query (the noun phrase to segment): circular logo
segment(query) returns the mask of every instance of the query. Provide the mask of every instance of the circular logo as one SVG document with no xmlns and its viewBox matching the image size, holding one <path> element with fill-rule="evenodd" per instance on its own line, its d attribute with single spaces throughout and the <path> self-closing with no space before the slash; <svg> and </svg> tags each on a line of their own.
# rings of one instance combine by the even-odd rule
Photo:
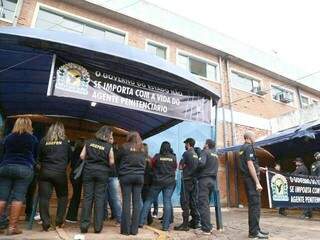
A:
<svg viewBox="0 0 320 240">
<path fill-rule="evenodd" d="M 272 177 L 271 182 L 272 197 L 274 201 L 287 201 L 289 200 L 288 191 L 288 184 L 287 180 L 284 176 L 280 174 L 277 174 Z"/>
</svg>

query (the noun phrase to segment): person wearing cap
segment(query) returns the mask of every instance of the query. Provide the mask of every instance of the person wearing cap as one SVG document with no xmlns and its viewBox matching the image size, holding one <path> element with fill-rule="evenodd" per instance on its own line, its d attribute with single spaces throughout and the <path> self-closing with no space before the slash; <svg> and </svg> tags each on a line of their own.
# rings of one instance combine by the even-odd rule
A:
<svg viewBox="0 0 320 240">
<path fill-rule="evenodd" d="M 311 166 L 311 175 L 314 176 L 320 177 L 320 152 L 316 152 L 314 155 L 315 161 Z"/>
<path fill-rule="evenodd" d="M 292 172 L 292 175 L 309 175 L 309 173 L 308 169 L 305 165 L 303 159 L 300 157 L 296 157 L 294 161 L 295 165 L 296 165 L 296 169 Z M 304 209 L 303 212 L 302 218 L 306 219 L 310 219 L 312 216 L 312 211 L 309 209 Z"/>
<path fill-rule="evenodd" d="M 260 225 L 261 197 L 262 186 L 261 186 L 259 178 L 260 174 L 260 171 L 265 171 L 266 169 L 259 166 L 259 162 L 256 156 L 255 149 L 254 150 L 255 135 L 252 131 L 247 131 L 244 135 L 244 139 L 245 143 L 241 147 L 239 151 L 240 159 L 240 169 L 242 173 L 243 178 L 247 197 L 248 201 L 248 208 L 249 238 L 260 239 L 268 239 L 268 232 L 265 232 L 260 229 Z"/>
<path fill-rule="evenodd" d="M 181 225 L 175 227 L 174 229 L 180 231 L 189 231 L 189 215 L 192 214 L 193 223 L 196 225 L 199 225 L 200 218 L 199 213 L 197 207 L 197 200 L 196 202 L 197 196 L 195 195 L 196 183 L 195 174 L 197 169 L 198 161 L 198 156 L 194 150 L 195 142 L 194 138 L 187 138 L 184 142 L 186 151 L 184 152 L 181 160 L 179 165 L 179 169 L 182 170 L 181 187 L 180 198 L 180 202 L 182 210 L 182 215 L 183 221 Z"/>
<path fill-rule="evenodd" d="M 201 230 L 196 232 L 197 234 L 210 235 L 213 228 L 211 223 L 210 212 L 210 197 L 212 194 L 213 190 L 217 190 L 217 185 L 216 178 L 218 170 L 218 156 L 215 151 L 215 143 L 212 139 L 207 139 L 205 143 L 204 148 L 199 158 L 197 178 L 198 178 L 198 186 L 199 190 L 198 201 L 199 210 L 201 222 Z"/>
</svg>

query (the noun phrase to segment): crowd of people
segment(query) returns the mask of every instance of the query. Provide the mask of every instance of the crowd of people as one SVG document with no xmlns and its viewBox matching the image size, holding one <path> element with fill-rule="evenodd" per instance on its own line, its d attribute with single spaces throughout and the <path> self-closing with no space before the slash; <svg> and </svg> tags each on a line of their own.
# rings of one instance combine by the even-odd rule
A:
<svg viewBox="0 0 320 240">
<path fill-rule="evenodd" d="M 1 144 L 0 177 L 0 216 L 6 216 L 9 206 L 9 220 L 7 230 L 7 235 L 21 234 L 18 223 L 26 197 L 33 198 L 34 190 L 30 191 L 31 186 L 38 185 L 39 209 L 43 231 L 49 231 L 51 227 L 62 228 L 65 222 L 77 222 L 79 205 L 83 196 L 80 218 L 80 230 L 83 234 L 88 232 L 92 223 L 95 234 L 103 231 L 104 221 L 109 217 L 108 210 L 108 204 L 111 210 L 111 216 L 120 227 L 120 233 L 126 235 L 137 235 L 139 228 L 152 223 L 151 205 L 155 206 L 153 214 L 157 215 L 158 196 L 162 192 L 163 202 L 162 231 L 168 231 L 174 222 L 172 196 L 176 187 L 176 169 L 182 170 L 180 198 L 183 222 L 173 229 L 181 231 L 187 231 L 191 228 L 197 229 L 197 234 L 210 235 L 213 229 L 210 216 L 210 200 L 213 192 L 217 187 L 216 179 L 218 168 L 218 157 L 215 151 L 215 142 L 207 138 L 203 149 L 195 148 L 195 140 L 189 137 L 184 141 L 185 151 L 179 163 L 170 143 L 166 141 L 161 144 L 159 152 L 151 158 L 148 152 L 148 146 L 144 144 L 138 132 L 129 132 L 125 142 L 120 146 L 114 140 L 112 128 L 104 125 L 97 131 L 92 139 L 82 139 L 76 143 L 73 149 L 66 135 L 64 125 L 59 122 L 52 124 L 49 128 L 44 138 L 39 141 L 33 134 L 32 123 L 30 119 L 26 117 L 17 118 L 11 133 L 4 138 Z M 57 197 L 57 206 L 54 223 L 51 222 L 50 205 L 53 189 Z M 68 177 L 73 188 L 72 198 L 68 202 Z M 31 218 L 32 201 L 26 209 L 26 219 Z M 121 196 L 117 190 L 120 182 Z M 70 176 L 67 173 L 70 164 L 71 170 Z"/>
</svg>

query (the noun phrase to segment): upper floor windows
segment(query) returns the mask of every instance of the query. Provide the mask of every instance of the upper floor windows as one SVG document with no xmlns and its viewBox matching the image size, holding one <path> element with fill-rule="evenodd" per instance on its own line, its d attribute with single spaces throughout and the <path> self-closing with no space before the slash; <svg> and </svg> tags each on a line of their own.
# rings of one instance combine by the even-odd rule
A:
<svg viewBox="0 0 320 240">
<path fill-rule="evenodd" d="M 19 0 L 0 0 L 0 19 L 4 19 L 11 22 L 14 20 L 15 13 L 18 1 Z"/>
<path fill-rule="evenodd" d="M 217 81 L 217 65 L 211 63 L 202 59 L 191 56 L 186 54 L 178 53 L 177 60 L 177 64 L 186 70 L 196 75 L 206 79 L 209 80 L 213 80 Z"/>
<path fill-rule="evenodd" d="M 239 73 L 234 71 L 231 71 L 231 81 L 232 87 L 245 91 L 254 93 L 259 94 L 261 91 L 262 93 L 261 86 L 261 81 L 253 78 L 244 74 Z"/>
<path fill-rule="evenodd" d="M 35 27 L 44 29 L 49 30 L 53 30 L 76 33 L 80 35 L 84 35 L 92 37 L 106 39 L 121 43 L 125 43 L 125 39 L 126 35 L 125 33 L 102 27 L 84 21 L 79 18 L 79 19 L 71 17 L 52 11 L 45 9 L 40 8 L 35 24 Z"/>
<path fill-rule="evenodd" d="M 167 47 L 160 44 L 149 41 L 148 40 L 146 47 L 146 51 L 154 55 L 164 59 L 167 59 Z"/>
<path fill-rule="evenodd" d="M 293 92 L 288 90 L 281 87 L 275 86 L 271 86 L 271 91 L 273 100 L 279 101 L 285 103 L 290 103 L 294 102 L 294 94 Z"/>
</svg>

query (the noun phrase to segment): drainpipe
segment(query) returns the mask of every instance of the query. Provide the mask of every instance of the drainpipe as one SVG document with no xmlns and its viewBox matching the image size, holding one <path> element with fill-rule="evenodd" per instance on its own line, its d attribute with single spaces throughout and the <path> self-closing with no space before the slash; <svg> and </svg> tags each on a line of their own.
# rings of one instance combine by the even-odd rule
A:
<svg viewBox="0 0 320 240">
<path fill-rule="evenodd" d="M 20 15 L 23 3 L 23 0 L 18 0 L 15 13 L 14 16 L 13 23 L 13 27 L 16 27 L 17 25 L 18 20 Z"/>
<path fill-rule="evenodd" d="M 229 61 L 230 60 L 226 59 L 226 66 L 227 76 L 228 86 L 229 104 L 229 108 L 230 112 L 231 122 L 232 145 L 234 145 L 236 144 L 235 137 L 235 129 L 234 116 L 232 103 L 233 99 L 232 98 L 231 83 L 230 70 Z M 232 153 L 234 164 L 234 176 L 235 196 L 235 203 L 237 207 L 239 204 L 239 200 L 238 181 L 238 164 L 235 153 Z M 231 194 L 229 189 L 229 195 L 230 195 Z M 230 200 L 231 197 L 229 196 L 229 202 Z M 230 184 L 230 179 L 229 182 Z"/>
</svg>

